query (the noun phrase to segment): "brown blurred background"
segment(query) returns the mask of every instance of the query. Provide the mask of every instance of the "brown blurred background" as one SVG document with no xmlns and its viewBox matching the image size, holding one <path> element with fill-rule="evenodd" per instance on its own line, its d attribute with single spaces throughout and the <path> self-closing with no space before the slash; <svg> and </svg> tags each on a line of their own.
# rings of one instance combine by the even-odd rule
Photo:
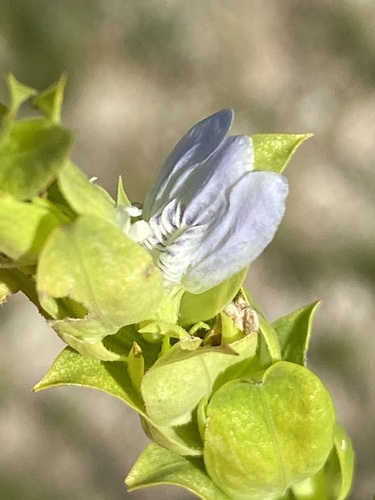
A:
<svg viewBox="0 0 375 500">
<path fill-rule="evenodd" d="M 78 132 L 74 159 L 86 171 L 114 194 L 118 175 L 122 173 L 130 199 L 141 201 L 169 151 L 188 127 L 221 107 L 234 107 L 236 114 L 234 133 L 313 132 L 316 136 L 301 147 L 287 171 L 291 186 L 287 215 L 273 243 L 252 267 L 248 279 L 249 287 L 271 320 L 318 299 L 323 300 L 314 329 L 309 362 L 331 391 L 340 420 L 351 434 L 357 453 L 356 480 L 351 500 L 371 499 L 375 491 L 375 342 L 374 338 L 375 310 L 375 93 L 375 4 L 373 0 L 267 0 L 177 0 L 64 0 L 0 0 L 0 71 L 3 76 L 12 71 L 22 82 L 44 89 L 66 71 L 69 77 L 63 116 L 65 124 Z M 23 297 L 15 295 L 0 311 L 1 384 L 0 433 L 0 498 L 6 500 L 119 500 L 128 496 L 122 483 L 134 460 L 146 444 L 136 416 L 116 400 L 88 389 L 62 388 L 32 395 L 30 388 L 43 376 L 63 345 Z M 128 498 L 144 500 L 153 498 L 180 499 L 193 498 L 182 490 L 167 488 L 136 492 Z M 0 80 L 0 99 L 7 99 L 5 82 Z"/>
</svg>

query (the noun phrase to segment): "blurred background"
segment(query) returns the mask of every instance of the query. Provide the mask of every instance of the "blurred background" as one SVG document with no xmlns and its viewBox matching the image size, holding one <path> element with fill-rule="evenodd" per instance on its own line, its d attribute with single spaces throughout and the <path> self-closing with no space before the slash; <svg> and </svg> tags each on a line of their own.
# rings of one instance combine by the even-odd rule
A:
<svg viewBox="0 0 375 500">
<path fill-rule="evenodd" d="M 20 81 L 43 90 L 66 71 L 69 77 L 63 116 L 64 123 L 78 133 L 73 159 L 88 173 L 115 195 L 118 174 L 122 174 L 131 200 L 142 201 L 165 157 L 184 132 L 202 118 L 225 106 L 236 109 L 235 133 L 311 132 L 316 135 L 301 147 L 287 170 L 291 192 L 285 219 L 273 243 L 252 266 L 246 283 L 271 320 L 316 300 L 323 299 L 314 328 L 309 362 L 331 391 L 340 421 L 351 435 L 357 454 L 356 480 L 350 499 L 370 499 L 375 491 L 375 258 L 375 4 L 373 0 L 283 0 L 189 0 L 64 0 L 0 0 L 0 72 L 3 77 L 11 70 Z M 118 500 L 129 497 L 122 482 L 135 459 L 148 442 L 141 432 L 137 416 L 116 400 L 88 389 L 60 388 L 33 395 L 29 389 L 44 375 L 63 345 L 30 304 L 21 296 L 16 296 L 0 309 L 0 389 L 0 498 L 6 500 Z M 178 488 L 162 488 L 130 494 L 129 499 L 187 499 L 193 497 Z M 7 100 L 5 81 L 0 79 L 0 100 Z"/>
</svg>

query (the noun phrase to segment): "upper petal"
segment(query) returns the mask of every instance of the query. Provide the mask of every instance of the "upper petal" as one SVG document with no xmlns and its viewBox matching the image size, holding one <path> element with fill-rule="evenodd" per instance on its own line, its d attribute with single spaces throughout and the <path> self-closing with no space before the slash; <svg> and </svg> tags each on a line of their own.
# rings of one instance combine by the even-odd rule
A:
<svg viewBox="0 0 375 500">
<path fill-rule="evenodd" d="M 224 142 L 204 164 L 197 167 L 186 180 L 185 185 L 173 195 L 182 201 L 186 208 L 184 218 L 187 224 L 209 224 L 213 217 L 219 218 L 220 214 L 226 211 L 229 200 L 229 194 L 238 181 L 252 170 L 254 162 L 254 152 L 251 138 L 243 135 L 226 138 Z"/>
<path fill-rule="evenodd" d="M 146 220 L 159 210 L 171 199 L 170 195 L 170 191 L 177 183 L 182 184 L 181 176 L 185 177 L 192 168 L 206 160 L 217 150 L 224 140 L 231 126 L 233 119 L 233 111 L 229 109 L 224 109 L 206 118 L 191 128 L 177 144 L 170 154 L 161 170 L 157 179 L 152 188 L 147 195 L 144 206 L 144 215 Z"/>
<path fill-rule="evenodd" d="M 288 183 L 284 176 L 271 172 L 250 172 L 236 184 L 229 194 L 227 210 L 219 219 L 213 219 L 203 241 L 194 254 L 182 282 L 185 289 L 193 293 L 200 293 L 215 286 L 246 267 L 260 254 L 273 238 L 285 212 L 285 204 L 288 191 Z"/>
</svg>

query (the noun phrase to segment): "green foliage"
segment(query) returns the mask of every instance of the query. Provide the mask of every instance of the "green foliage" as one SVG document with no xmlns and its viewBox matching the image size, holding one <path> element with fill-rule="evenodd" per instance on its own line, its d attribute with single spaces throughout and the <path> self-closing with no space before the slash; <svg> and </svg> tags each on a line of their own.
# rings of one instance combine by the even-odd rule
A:
<svg viewBox="0 0 375 500">
<path fill-rule="evenodd" d="M 308 500 L 332 500 L 330 499 L 344 500 L 349 494 L 353 478 L 354 456 L 354 452 L 350 440 L 342 427 L 336 423 L 334 438 L 334 446 L 324 467 L 315 475 L 298 484 L 294 485 L 292 489 L 295 498 L 302 498 Z"/>
<path fill-rule="evenodd" d="M 120 231 L 115 225 L 93 216 L 83 215 L 74 222 L 54 231 L 41 252 L 37 275 L 37 286 L 41 305 L 55 320 L 52 325 L 66 340 L 72 336 L 89 343 L 101 340 L 108 335 L 115 334 L 122 326 L 139 322 L 149 317 L 157 308 L 163 294 L 160 272 L 154 265 L 151 257 L 146 251 Z M 69 298 L 83 305 L 87 313 L 83 318 L 70 317 L 61 319 L 61 311 L 58 306 L 57 298 Z"/>
<path fill-rule="evenodd" d="M 36 391 L 62 385 L 75 385 L 88 387 L 100 390 L 119 399 L 141 414 L 144 414 L 144 406 L 139 393 L 134 387 L 127 371 L 127 363 L 124 361 L 118 362 L 104 362 L 88 356 L 83 356 L 70 347 L 66 347 L 60 354 L 45 377 L 32 389 Z"/>
<path fill-rule="evenodd" d="M 41 93 L 22 85 L 12 75 L 8 81 L 10 105 L 0 105 L 0 304 L 19 289 L 28 297 L 68 346 L 60 354 L 45 377 L 34 387 L 36 391 L 61 385 L 77 385 L 97 389 L 117 398 L 139 413 L 144 431 L 154 442 L 143 452 L 127 478 L 129 490 L 160 484 L 174 484 L 186 488 L 204 500 L 253 498 L 276 500 L 344 500 L 349 493 L 353 472 L 353 451 L 348 437 L 336 421 L 331 398 L 321 382 L 306 366 L 306 356 L 317 303 L 304 307 L 270 324 L 242 285 L 247 269 L 203 294 L 184 293 L 183 288 L 165 288 L 160 272 L 148 251 L 122 230 L 116 216 L 116 206 L 131 206 L 120 177 L 116 202 L 104 189 L 90 180 L 69 158 L 73 135 L 60 125 L 65 77 Z M 282 172 L 296 149 L 310 135 L 253 135 L 256 169 Z M 16 119 L 20 106 L 29 99 L 42 116 L 34 119 Z"/>
<path fill-rule="evenodd" d="M 128 198 L 124 189 L 122 178 L 120 175 L 118 183 L 117 200 L 117 206 L 130 206 L 131 204 L 130 200 Z"/>
<path fill-rule="evenodd" d="M 89 180 L 83 172 L 75 165 L 71 161 L 67 161 L 59 173 L 58 178 L 58 183 L 61 193 L 72 209 L 79 215 L 91 215 L 105 219 L 114 222 L 115 220 L 114 201 L 107 192 L 102 188 Z"/>
<path fill-rule="evenodd" d="M 302 365 L 306 365 L 306 355 L 310 339 L 313 317 L 320 303 L 316 302 L 308 306 L 302 308 L 284 317 L 280 318 L 272 325 L 277 335 L 281 351 L 281 359 Z"/>
<path fill-rule="evenodd" d="M 238 292 L 246 275 L 247 268 L 224 282 L 201 294 L 193 294 L 186 291 L 182 298 L 180 312 L 180 323 L 183 325 L 189 325 L 212 318 L 218 314 L 224 307 L 230 303 Z"/>
<path fill-rule="evenodd" d="M 140 456 L 127 477 L 126 482 L 130 491 L 149 486 L 153 486 L 163 484 L 171 484 L 180 486 L 196 494 L 199 498 L 206 499 L 229 500 L 230 498 L 220 490 L 218 486 L 208 477 L 205 471 L 204 466 L 200 460 L 193 460 L 179 455 L 163 448 L 155 444 L 150 444 Z"/>
<path fill-rule="evenodd" d="M 25 119 L 10 124 L 2 129 L 0 137 L 0 192 L 7 192 L 22 200 L 30 199 L 39 194 L 51 184 L 67 158 L 73 141 L 73 135 L 63 128 L 45 119 Z"/>
<path fill-rule="evenodd" d="M 34 203 L 29 203 L 18 200 L 12 196 L 3 194 L 0 198 L 0 212 L 8 216 L 0 218 L 0 251 L 8 258 L 23 264 L 31 264 L 35 263 L 46 240 L 54 228 L 56 228 L 61 223 L 52 210 L 45 206 Z"/>
<path fill-rule="evenodd" d="M 286 167 L 289 161 L 299 146 L 306 140 L 312 136 L 312 134 L 257 134 L 252 136 L 255 152 L 255 170 L 270 170 L 275 172 L 282 173 Z"/>
<path fill-rule="evenodd" d="M 255 382 L 250 379 L 242 379 L 229 382 L 218 390 L 212 397 L 207 407 L 207 421 L 204 438 L 205 443 L 204 456 L 207 471 L 216 484 L 232 498 L 239 499 L 255 498 L 253 499 L 275 498 L 285 492 L 288 487 L 316 473 L 324 464 L 333 446 L 333 432 L 335 420 L 335 413 L 329 394 L 320 381 L 312 372 L 294 363 L 280 361 L 271 366 L 264 374 L 261 382 Z"/>
<path fill-rule="evenodd" d="M 10 103 L 8 115 L 8 119 L 11 120 L 15 118 L 19 109 L 21 105 L 31 97 L 36 95 L 37 93 L 36 89 L 34 89 L 19 82 L 14 76 L 15 75 L 10 74 L 7 80 L 8 88 L 10 96 Z"/>
<path fill-rule="evenodd" d="M 147 413 L 153 421 L 160 425 L 180 425 L 188 422 L 192 417 L 192 412 L 202 398 L 211 393 L 213 385 L 217 377 L 229 367 L 240 362 L 245 358 L 248 362 L 255 355 L 256 345 L 256 335 L 251 335 L 231 345 L 232 350 L 226 350 L 222 347 L 205 346 L 191 351 L 184 350 L 179 342 L 169 352 L 160 358 L 144 376 L 142 386 L 142 395 L 147 409 Z"/>
<path fill-rule="evenodd" d="M 54 122 L 59 123 L 61 118 L 61 112 L 63 101 L 64 91 L 66 83 L 66 75 L 62 75 L 60 79 L 54 84 L 44 91 L 39 93 L 34 97 L 33 102 L 33 106 L 37 109 L 44 113 L 45 116 Z"/>
</svg>

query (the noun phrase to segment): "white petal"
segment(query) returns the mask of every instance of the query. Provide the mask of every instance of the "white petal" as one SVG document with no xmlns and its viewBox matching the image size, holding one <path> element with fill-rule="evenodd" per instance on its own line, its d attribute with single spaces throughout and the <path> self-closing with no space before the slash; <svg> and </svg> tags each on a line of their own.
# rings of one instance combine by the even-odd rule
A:
<svg viewBox="0 0 375 500">
<path fill-rule="evenodd" d="M 246 267 L 260 254 L 273 238 L 285 212 L 285 203 L 288 192 L 288 184 L 284 176 L 271 172 L 251 172 L 237 183 L 229 195 L 229 206 L 227 212 L 223 215 L 221 220 L 213 220 L 210 225 L 211 231 L 207 234 L 191 260 L 191 264 L 183 280 L 183 285 L 186 290 L 195 293 L 200 293 L 215 286 Z"/>
</svg>

